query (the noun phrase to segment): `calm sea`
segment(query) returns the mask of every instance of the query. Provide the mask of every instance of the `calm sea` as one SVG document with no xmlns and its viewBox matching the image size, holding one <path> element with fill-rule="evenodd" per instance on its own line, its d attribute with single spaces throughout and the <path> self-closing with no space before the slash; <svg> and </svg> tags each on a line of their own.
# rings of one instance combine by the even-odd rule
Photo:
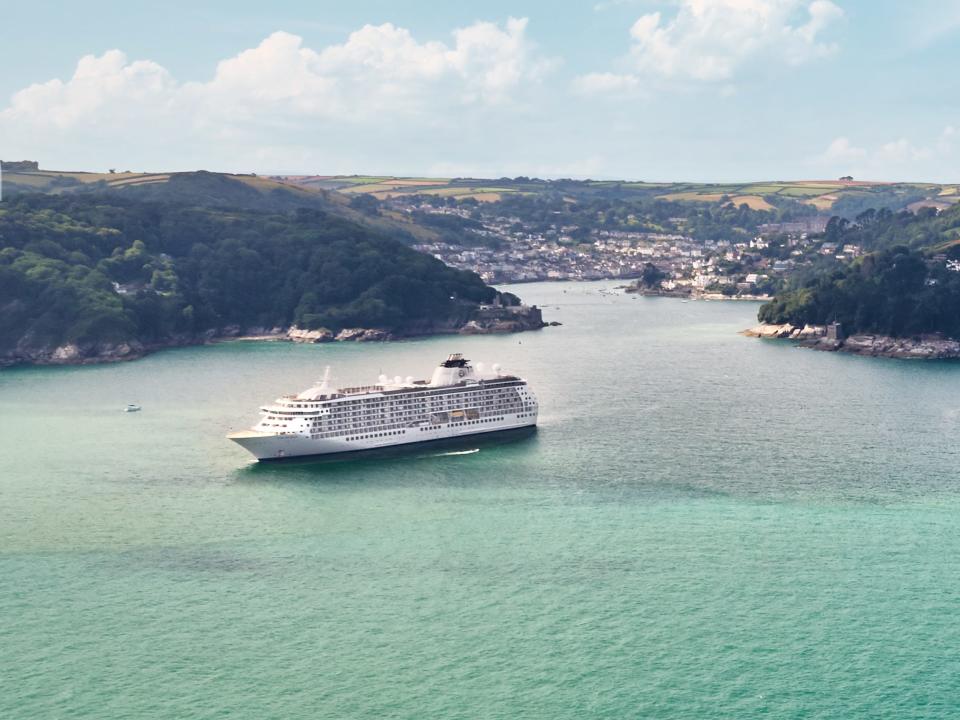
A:
<svg viewBox="0 0 960 720">
<path fill-rule="evenodd" d="M 608 295 L 613 283 L 527 285 L 514 289 L 564 325 L 535 333 L 496 337 L 446 337 L 391 344 L 305 346 L 240 342 L 159 353 L 138 362 L 108 366 L 0 371 L 0 712 L 1 718 L 728 718 L 957 717 L 960 696 L 960 364 L 907 362 L 819 353 L 736 335 L 755 320 L 756 305 Z M 381 373 L 423 376 L 452 350 L 526 375 L 541 400 L 541 424 L 535 437 L 462 455 L 426 450 L 401 458 L 340 464 L 256 466 L 223 435 L 252 423 L 260 403 L 311 384 L 329 363 L 339 383 L 364 382 Z M 144 406 L 138 415 L 121 412 L 129 401 Z"/>
</svg>

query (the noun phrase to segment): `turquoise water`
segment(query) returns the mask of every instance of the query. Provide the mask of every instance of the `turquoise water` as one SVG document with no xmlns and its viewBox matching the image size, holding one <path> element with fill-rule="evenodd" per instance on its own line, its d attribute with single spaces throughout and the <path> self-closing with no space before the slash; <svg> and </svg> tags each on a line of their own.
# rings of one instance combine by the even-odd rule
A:
<svg viewBox="0 0 960 720">
<path fill-rule="evenodd" d="M 720 718 L 955 717 L 960 707 L 960 365 L 860 358 L 807 351 L 735 335 L 754 320 L 756 305 L 606 296 L 602 284 L 534 284 L 517 290 L 564 326 L 510 337 L 446 337 L 383 345 L 229 344 L 164 352 L 136 362 L 110 366 L 13 370 L 0 372 L 0 717 L 5 718 Z M 540 430 L 534 438 L 455 455 L 426 450 L 402 458 L 329 465 L 255 466 L 222 436 L 253 421 L 259 403 L 310 384 L 328 363 L 341 383 L 364 381 L 381 373 L 422 375 L 451 350 L 478 361 L 497 362 L 528 377 L 542 402 Z M 120 412 L 129 401 L 144 406 L 139 415 Z"/>
</svg>

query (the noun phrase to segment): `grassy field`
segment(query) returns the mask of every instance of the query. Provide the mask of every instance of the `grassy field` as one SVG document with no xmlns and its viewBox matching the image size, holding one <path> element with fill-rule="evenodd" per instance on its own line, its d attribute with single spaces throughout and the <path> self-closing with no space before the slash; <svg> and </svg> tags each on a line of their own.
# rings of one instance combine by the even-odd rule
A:
<svg viewBox="0 0 960 720">
<path fill-rule="evenodd" d="M 654 197 L 671 201 L 715 203 L 731 201 L 738 205 L 745 204 L 754 209 L 773 210 L 778 197 L 809 204 L 823 212 L 828 212 L 841 197 L 856 197 L 888 189 L 893 192 L 920 193 L 928 197 L 950 202 L 960 201 L 960 190 L 957 185 L 901 184 L 837 180 L 803 180 L 799 181 L 766 181 L 736 184 L 671 183 L 604 181 L 586 181 L 578 185 L 577 192 L 615 193 L 626 196 Z M 366 193 L 382 199 L 418 194 L 426 194 L 464 198 L 471 197 L 484 202 L 498 200 L 509 194 L 535 194 L 557 188 L 555 184 L 540 180 L 523 178 L 500 180 L 366 176 L 318 176 L 314 177 L 289 177 L 282 180 L 308 187 L 322 187 L 350 195 Z"/>
<path fill-rule="evenodd" d="M 49 171 L 44 170 L 37 172 L 4 171 L 3 180 L 8 186 L 27 188 L 41 192 L 59 194 L 80 189 L 88 189 L 100 183 L 105 189 L 120 189 L 166 183 L 178 173 L 135 173 L 131 172 L 101 173 L 66 171 Z M 283 183 L 266 176 L 222 174 L 265 193 L 279 188 L 294 192 L 310 192 L 309 187 Z"/>
<path fill-rule="evenodd" d="M 941 185 L 926 183 L 885 183 L 837 180 L 765 181 L 738 184 L 670 183 L 627 181 L 549 181 L 527 178 L 501 179 L 440 178 L 358 175 L 342 176 L 278 176 L 226 175 L 265 193 L 284 187 L 299 192 L 335 191 L 328 197 L 332 201 L 346 203 L 352 195 L 369 194 L 380 199 L 387 199 L 422 194 L 461 199 L 473 198 L 481 202 L 494 202 L 507 196 L 561 192 L 573 202 L 585 196 L 656 198 L 673 201 L 706 203 L 731 202 L 760 210 L 773 209 L 780 198 L 808 204 L 827 214 L 841 198 L 868 204 L 873 196 L 910 197 L 904 204 L 914 209 L 927 203 L 935 208 L 960 201 L 960 184 Z M 56 193 L 69 192 L 99 183 L 108 190 L 166 183 L 175 173 L 99 173 L 42 170 L 35 172 L 6 172 L 5 182 L 22 189 Z"/>
<path fill-rule="evenodd" d="M 762 197 L 757 195 L 740 195 L 732 198 L 731 202 L 738 206 L 745 204 L 752 209 L 757 210 L 773 210 L 775 207 Z"/>
<path fill-rule="evenodd" d="M 482 202 L 499 200 L 504 194 L 524 192 L 516 187 L 503 187 L 490 184 L 490 181 L 462 181 L 445 178 L 415 178 L 360 176 L 347 176 L 343 177 L 303 178 L 286 177 L 282 180 L 304 186 L 314 186 L 335 190 L 346 195 L 369 194 L 380 199 L 387 199 L 406 195 L 425 194 L 455 197 L 459 199 L 470 197 Z"/>
</svg>

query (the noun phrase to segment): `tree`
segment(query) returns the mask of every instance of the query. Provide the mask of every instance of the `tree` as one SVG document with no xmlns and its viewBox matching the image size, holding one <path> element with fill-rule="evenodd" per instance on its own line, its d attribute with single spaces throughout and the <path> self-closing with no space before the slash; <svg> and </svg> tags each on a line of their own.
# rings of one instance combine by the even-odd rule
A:
<svg viewBox="0 0 960 720">
<path fill-rule="evenodd" d="M 667 278 L 667 274 L 653 264 L 648 262 L 644 266 L 639 279 L 641 284 L 645 287 L 650 288 L 658 288 L 663 280 Z"/>
</svg>

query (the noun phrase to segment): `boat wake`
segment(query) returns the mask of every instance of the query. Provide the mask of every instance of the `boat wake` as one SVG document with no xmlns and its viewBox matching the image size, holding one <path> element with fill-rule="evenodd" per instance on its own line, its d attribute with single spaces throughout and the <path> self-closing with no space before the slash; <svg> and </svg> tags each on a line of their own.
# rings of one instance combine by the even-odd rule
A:
<svg viewBox="0 0 960 720">
<path fill-rule="evenodd" d="M 453 451 L 435 454 L 434 457 L 454 456 L 474 454 L 479 452 L 481 450 L 479 448 L 470 449 L 459 451 Z"/>
</svg>

